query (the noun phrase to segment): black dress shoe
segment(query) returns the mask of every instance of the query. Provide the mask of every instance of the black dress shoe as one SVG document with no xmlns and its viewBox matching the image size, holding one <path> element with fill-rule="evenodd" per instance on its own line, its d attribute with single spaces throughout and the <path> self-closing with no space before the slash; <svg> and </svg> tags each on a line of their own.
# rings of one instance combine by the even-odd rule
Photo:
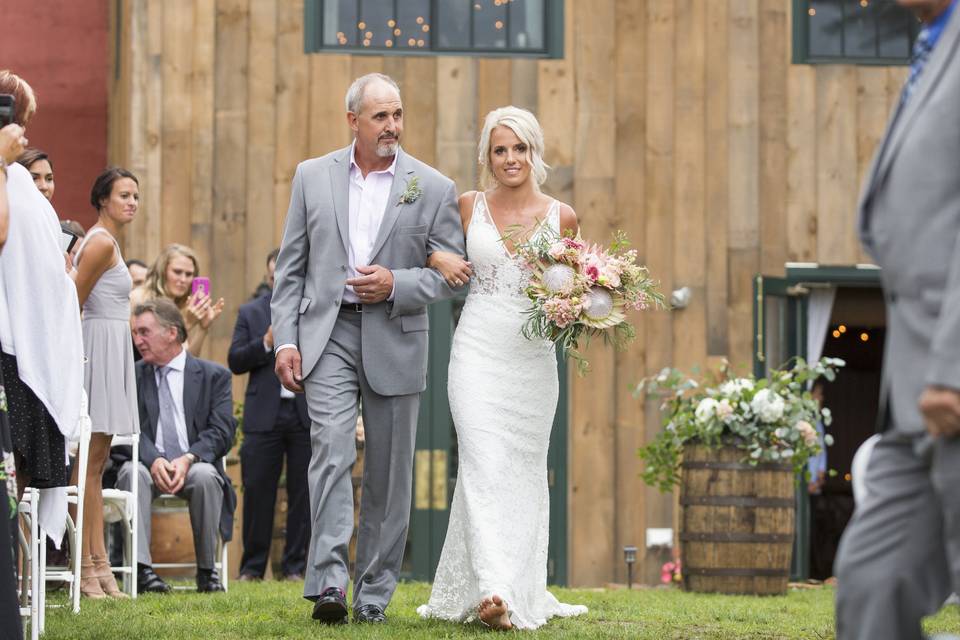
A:
<svg viewBox="0 0 960 640">
<path fill-rule="evenodd" d="M 339 588 L 331 587 L 324 590 L 316 601 L 313 609 L 312 618 L 327 624 L 343 624 L 347 622 L 348 611 L 345 598 L 345 593 Z"/>
<path fill-rule="evenodd" d="M 156 574 L 151 566 L 137 563 L 137 583 L 138 593 L 168 593 L 172 588 Z"/>
<path fill-rule="evenodd" d="M 386 623 L 386 616 L 384 611 L 380 606 L 372 604 L 367 604 L 356 608 L 354 612 L 354 620 L 359 623 Z"/>
<path fill-rule="evenodd" d="M 197 591 L 199 593 L 225 592 L 225 590 L 220 581 L 217 571 L 214 569 L 204 569 L 198 568 L 196 577 Z"/>
</svg>

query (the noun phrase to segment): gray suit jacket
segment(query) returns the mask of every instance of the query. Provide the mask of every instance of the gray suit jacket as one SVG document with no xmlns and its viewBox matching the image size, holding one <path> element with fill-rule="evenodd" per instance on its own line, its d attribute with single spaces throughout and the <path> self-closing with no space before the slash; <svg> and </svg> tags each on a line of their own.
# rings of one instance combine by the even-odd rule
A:
<svg viewBox="0 0 960 640">
<path fill-rule="evenodd" d="M 960 69 L 957 65 L 960 45 L 960 12 L 955 12 L 943 31 L 905 107 L 894 112 L 867 177 L 859 202 L 859 229 L 864 246 L 882 269 L 882 281 L 887 304 L 887 332 L 883 365 L 881 419 L 900 432 L 915 433 L 925 430 L 917 402 L 925 386 L 936 385 L 960 389 L 960 117 L 956 114 L 960 101 Z"/>
<path fill-rule="evenodd" d="M 365 375 L 374 391 L 381 395 L 402 395 L 420 392 L 426 387 L 428 317 L 425 305 L 455 294 L 438 272 L 424 267 L 429 253 L 439 250 L 465 255 L 464 239 L 453 181 L 399 149 L 393 186 L 369 262 L 391 269 L 395 278 L 394 301 L 365 306 L 362 321 L 362 356 Z M 275 344 L 297 344 L 302 357 L 302 373 L 306 379 L 323 353 L 339 311 L 348 270 L 350 146 L 300 164 L 293 179 L 291 199 L 276 267 L 275 287 L 271 307 Z M 400 197 L 413 177 L 418 177 L 422 194 L 414 203 L 400 204 Z"/>
</svg>

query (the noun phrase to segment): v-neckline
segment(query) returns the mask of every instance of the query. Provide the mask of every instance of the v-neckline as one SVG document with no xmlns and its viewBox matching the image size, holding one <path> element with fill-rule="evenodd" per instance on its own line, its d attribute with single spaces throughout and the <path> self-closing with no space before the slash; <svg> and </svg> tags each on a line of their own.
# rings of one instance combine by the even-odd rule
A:
<svg viewBox="0 0 960 640">
<path fill-rule="evenodd" d="M 511 259 L 516 259 L 516 251 L 512 252 L 508 249 L 504 233 L 500 228 L 493 216 L 492 212 L 484 192 L 480 190 L 480 196 L 483 200 L 483 205 L 490 223 L 499 236 L 501 246 L 508 257 Z M 527 242 L 534 237 L 548 220 L 557 199 L 552 199 L 548 207 L 544 218 L 539 221 L 533 229 L 527 239 Z M 516 243 L 513 248 L 516 249 Z"/>
</svg>

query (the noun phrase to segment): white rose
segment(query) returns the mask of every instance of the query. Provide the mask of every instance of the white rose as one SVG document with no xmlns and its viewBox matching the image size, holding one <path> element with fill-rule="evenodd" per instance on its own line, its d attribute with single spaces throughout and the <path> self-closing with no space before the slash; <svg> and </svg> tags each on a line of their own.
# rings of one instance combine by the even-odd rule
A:
<svg viewBox="0 0 960 640">
<path fill-rule="evenodd" d="M 696 420 L 701 423 L 706 423 L 715 415 L 718 404 L 716 400 L 712 398 L 704 398 L 698 405 L 695 411 Z"/>
<path fill-rule="evenodd" d="M 762 422 L 771 423 L 775 422 L 783 416 L 785 405 L 783 398 L 777 394 L 768 389 L 761 389 L 754 397 L 751 403 L 751 408 L 755 414 L 759 417 Z"/>
<path fill-rule="evenodd" d="M 730 380 L 722 384 L 719 389 L 722 394 L 729 396 L 753 389 L 753 382 L 746 378 L 737 378 L 739 379 Z"/>
<path fill-rule="evenodd" d="M 716 407 L 715 412 L 718 418 L 726 422 L 733 416 L 734 411 L 733 407 L 728 400 L 725 398 L 720 400 Z"/>
<path fill-rule="evenodd" d="M 807 445 L 811 447 L 817 443 L 818 439 L 818 434 L 815 428 L 811 424 L 806 421 L 797 421 L 796 428 L 800 433 Z"/>
</svg>

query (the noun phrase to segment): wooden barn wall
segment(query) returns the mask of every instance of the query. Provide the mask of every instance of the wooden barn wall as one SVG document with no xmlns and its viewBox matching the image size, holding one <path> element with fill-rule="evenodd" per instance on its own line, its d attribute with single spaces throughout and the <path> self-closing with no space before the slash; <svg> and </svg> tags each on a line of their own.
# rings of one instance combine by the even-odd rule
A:
<svg viewBox="0 0 960 640">
<path fill-rule="evenodd" d="M 120 0 L 110 21 L 120 45 L 110 96 L 110 158 L 141 176 L 142 209 L 126 236 L 125 255 L 151 260 L 167 242 L 190 243 L 228 305 L 207 346 L 208 356 L 224 362 L 237 309 L 263 277 L 265 256 L 279 241 L 295 164 L 349 143 L 342 98 L 353 77 L 376 70 L 392 75 L 402 87 L 406 116 L 404 148 L 453 178 L 461 191 L 476 187 L 475 144 L 484 113 L 509 102 L 536 111 L 546 132 L 546 159 L 553 169 L 545 190 L 575 207 L 586 237 L 604 240 L 614 229 L 625 229 L 666 292 L 685 285 L 694 292 L 688 309 L 636 316 L 638 339 L 622 353 L 594 345 L 588 353 L 594 369 L 585 379 L 571 375 L 569 526 L 570 581 L 579 586 L 626 580 L 621 548 L 632 543 L 641 548 L 640 579 L 656 582 L 661 557 L 643 554 L 646 528 L 674 526 L 674 502 L 641 484 L 635 449 L 660 429 L 657 407 L 640 403 L 629 392 L 638 379 L 667 365 L 689 368 L 727 358 L 744 371 L 749 370 L 751 342 L 751 277 L 758 272 L 780 274 L 786 261 L 866 262 L 854 232 L 855 204 L 859 184 L 903 80 L 904 68 L 790 64 L 790 0 L 566 0 L 565 57 L 559 60 L 397 57 L 303 54 L 303 0 Z"/>
</svg>

